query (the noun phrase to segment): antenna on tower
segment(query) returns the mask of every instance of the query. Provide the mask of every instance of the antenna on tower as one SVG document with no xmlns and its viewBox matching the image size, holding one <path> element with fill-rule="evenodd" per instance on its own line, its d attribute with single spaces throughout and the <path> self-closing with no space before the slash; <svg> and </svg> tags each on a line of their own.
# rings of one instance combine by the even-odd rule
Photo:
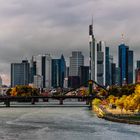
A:
<svg viewBox="0 0 140 140">
<path fill-rule="evenodd" d="M 122 39 L 122 44 L 124 44 L 124 34 L 123 33 L 121 34 L 122 38 L 121 41 Z"/>
</svg>

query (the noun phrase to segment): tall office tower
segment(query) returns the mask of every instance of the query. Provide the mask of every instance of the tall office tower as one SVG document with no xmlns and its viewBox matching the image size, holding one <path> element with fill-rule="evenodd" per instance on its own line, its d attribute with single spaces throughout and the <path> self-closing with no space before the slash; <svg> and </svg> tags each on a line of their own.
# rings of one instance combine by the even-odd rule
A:
<svg viewBox="0 0 140 140">
<path fill-rule="evenodd" d="M 135 81 L 136 83 L 140 83 L 140 60 L 137 61 L 137 66 L 135 72 Z"/>
<path fill-rule="evenodd" d="M 110 64 L 109 57 L 110 59 L 109 47 L 106 47 L 105 50 L 105 55 L 106 59 L 105 57 L 106 62 L 105 67 L 105 86 L 109 86 L 110 84 Z"/>
<path fill-rule="evenodd" d="M 118 66 L 120 67 L 120 83 L 121 85 L 125 83 L 128 83 L 128 53 L 129 47 L 127 46 L 123 43 L 120 45 L 119 46 L 119 51 L 118 49 L 119 55 L 118 59 L 119 57 L 119 61 L 117 62 L 119 62 Z"/>
<path fill-rule="evenodd" d="M 116 67 L 116 76 L 115 80 L 116 80 L 115 84 L 118 86 L 122 85 L 120 83 L 120 68 L 118 67 Z"/>
<path fill-rule="evenodd" d="M 88 84 L 88 82 L 87 82 L 89 79 L 89 66 L 80 66 L 79 71 L 80 81 L 80 85 L 83 85 L 83 83 L 86 87 Z"/>
<path fill-rule="evenodd" d="M 43 77 L 43 88 L 47 88 L 47 89 L 51 88 L 51 65 L 52 63 L 50 54 L 46 54 L 44 55 L 38 55 L 33 57 L 33 60 L 36 64 L 36 75 L 39 75 Z"/>
<path fill-rule="evenodd" d="M 140 60 L 137 60 L 137 67 L 135 68 L 140 68 Z"/>
<path fill-rule="evenodd" d="M 109 75 L 110 79 L 109 82 L 111 86 L 112 84 L 112 69 L 113 57 L 111 54 L 109 57 Z"/>
<path fill-rule="evenodd" d="M 63 55 L 62 54 L 60 59 L 52 59 L 52 87 L 57 88 L 55 87 L 59 87 L 63 88 L 64 84 L 64 80 L 66 73 L 66 63 Z"/>
<path fill-rule="evenodd" d="M 111 73 L 112 77 L 111 75 L 111 81 L 112 81 L 111 85 L 116 85 L 116 64 L 115 63 L 111 63 L 111 71 L 112 75 Z"/>
<path fill-rule="evenodd" d="M 105 79 L 106 75 L 105 77 L 106 71 L 105 66 L 106 62 L 105 49 L 105 43 L 102 41 L 100 41 L 97 45 L 97 65 L 95 65 L 96 70 L 97 68 L 97 73 L 95 73 L 95 77 L 98 77 L 94 79 L 97 81 L 100 85 L 105 85 Z"/>
<path fill-rule="evenodd" d="M 79 67 L 84 65 L 84 55 L 83 57 L 82 52 L 78 51 L 74 51 L 73 50 L 72 55 L 70 58 L 70 63 L 69 72 L 69 76 L 79 76 Z"/>
<path fill-rule="evenodd" d="M 93 32 L 93 22 L 90 26 L 89 24 L 89 48 L 90 46 L 89 50 L 90 48 L 89 61 L 89 80 L 92 80 L 97 81 L 97 75 L 96 77 L 97 70 L 97 66 L 96 68 L 97 62 L 97 56 L 96 51 L 97 53 L 97 48 L 95 38 Z"/>
<path fill-rule="evenodd" d="M 30 83 L 33 83 L 34 81 L 34 77 L 36 74 L 36 61 L 34 61 L 34 57 L 33 56 L 30 62 Z"/>
<path fill-rule="evenodd" d="M 128 52 L 128 84 L 132 84 L 133 82 L 133 67 L 134 69 L 133 64 L 133 52 L 134 51 L 130 50 Z"/>
<path fill-rule="evenodd" d="M 69 67 L 66 67 L 66 72 L 64 80 L 64 88 L 68 88 L 68 83 L 69 71 Z"/>
<path fill-rule="evenodd" d="M 119 52 L 118 50 L 119 54 L 119 59 L 118 63 L 119 62 L 118 66 L 120 67 L 120 83 L 121 85 L 125 83 L 129 84 L 133 83 L 133 51 L 129 50 L 129 47 L 127 46 L 123 43 L 120 45 L 119 46 Z"/>
<path fill-rule="evenodd" d="M 30 70 L 29 64 L 27 60 L 23 60 L 22 63 L 12 63 L 11 66 L 11 87 L 13 87 L 17 85 L 28 85 L 29 83 L 29 68 Z"/>
</svg>

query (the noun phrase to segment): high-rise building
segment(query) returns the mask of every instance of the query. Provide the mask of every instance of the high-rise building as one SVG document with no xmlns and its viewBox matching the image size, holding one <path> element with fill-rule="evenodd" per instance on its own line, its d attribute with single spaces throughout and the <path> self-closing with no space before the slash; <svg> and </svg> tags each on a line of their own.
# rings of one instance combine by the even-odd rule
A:
<svg viewBox="0 0 140 140">
<path fill-rule="evenodd" d="M 79 71 L 80 81 L 80 85 L 83 85 L 83 83 L 86 87 L 88 84 L 88 82 L 87 82 L 89 79 L 89 66 L 80 66 Z"/>
<path fill-rule="evenodd" d="M 69 72 L 69 76 L 79 76 L 79 68 L 80 66 L 84 66 L 84 57 L 82 53 L 83 52 L 78 51 L 74 51 L 73 50 L 72 55 L 70 58 L 70 63 Z"/>
<path fill-rule="evenodd" d="M 42 89 L 43 87 L 43 76 L 38 75 L 34 75 L 34 81 L 33 86 L 38 89 Z"/>
<path fill-rule="evenodd" d="M 110 59 L 109 47 L 106 47 L 105 50 L 105 55 L 106 59 L 105 57 L 106 62 L 105 67 L 105 74 L 106 72 L 105 77 L 105 86 L 109 86 L 110 84 L 110 64 L 109 57 Z"/>
<path fill-rule="evenodd" d="M 133 82 L 133 67 L 134 69 L 133 64 L 133 52 L 134 51 L 130 50 L 128 52 L 128 84 L 132 84 Z"/>
<path fill-rule="evenodd" d="M 120 86 L 121 85 L 120 82 L 120 68 L 118 67 L 116 67 L 116 79 L 115 77 L 116 80 L 115 85 Z"/>
<path fill-rule="evenodd" d="M 120 67 L 120 83 L 121 85 L 125 83 L 129 84 L 133 83 L 133 51 L 129 50 L 129 47 L 127 46 L 123 43 L 120 45 L 119 46 L 119 59 L 118 63 L 119 62 L 118 66 Z"/>
<path fill-rule="evenodd" d="M 36 74 L 36 61 L 34 61 L 34 57 L 33 56 L 30 62 L 30 83 L 33 83 L 34 81 L 34 77 Z"/>
<path fill-rule="evenodd" d="M 137 60 L 137 68 L 140 68 L 140 60 Z"/>
<path fill-rule="evenodd" d="M 11 87 L 13 87 L 17 85 L 28 85 L 29 83 L 29 68 L 30 70 L 29 64 L 27 60 L 23 60 L 22 63 L 12 63 L 11 66 Z"/>
<path fill-rule="evenodd" d="M 65 74 L 66 76 L 66 64 L 63 54 L 60 59 L 52 59 L 52 87 L 56 88 L 57 87 L 62 87 L 63 89 Z"/>
<path fill-rule="evenodd" d="M 112 81 L 111 85 L 115 85 L 116 83 L 116 64 L 115 63 L 111 63 L 111 74 L 112 72 L 111 77 L 111 83 Z"/>
<path fill-rule="evenodd" d="M 101 41 L 97 44 L 97 62 L 95 66 L 97 70 L 96 72 L 98 73 L 95 73 L 95 77 L 98 77 L 94 79 L 101 85 L 105 85 L 105 79 L 106 75 L 105 77 L 106 71 L 105 67 L 106 65 L 105 66 L 106 62 L 105 58 L 106 60 L 105 51 L 105 42 Z"/>
<path fill-rule="evenodd" d="M 127 47 L 124 43 L 120 45 L 119 46 L 119 52 L 118 50 L 119 54 L 119 58 L 118 56 L 119 60 L 118 62 L 119 62 L 118 66 L 120 67 L 120 81 L 121 85 L 126 82 L 127 84 L 128 82 L 128 49 L 129 51 L 128 45 Z"/>
<path fill-rule="evenodd" d="M 41 55 L 33 56 L 33 61 L 35 65 L 36 69 L 36 75 L 39 75 L 43 77 L 43 88 L 49 88 L 47 89 L 51 88 L 51 65 L 52 63 L 50 54 L 44 54 L 46 55 Z"/>
<path fill-rule="evenodd" d="M 137 66 L 135 72 L 135 81 L 136 83 L 140 83 L 140 60 L 137 60 Z"/>
<path fill-rule="evenodd" d="M 89 58 L 89 80 L 92 80 L 97 81 L 97 75 L 96 77 L 97 70 L 97 66 L 96 68 L 97 62 L 97 54 L 96 54 L 97 52 L 97 48 L 95 38 L 93 32 L 93 22 L 90 26 L 89 24 L 89 47 L 90 51 Z"/>
</svg>

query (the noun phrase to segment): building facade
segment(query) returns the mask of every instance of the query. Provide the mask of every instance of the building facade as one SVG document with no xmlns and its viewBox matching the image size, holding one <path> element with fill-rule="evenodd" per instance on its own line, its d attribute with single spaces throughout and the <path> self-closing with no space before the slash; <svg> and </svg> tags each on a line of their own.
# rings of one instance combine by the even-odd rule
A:
<svg viewBox="0 0 140 140">
<path fill-rule="evenodd" d="M 29 64 L 27 60 L 23 60 L 22 63 L 12 63 L 11 66 L 11 87 L 15 87 L 17 85 L 28 85 L 29 83 L 29 76 L 30 68 Z"/>
<path fill-rule="evenodd" d="M 89 66 L 80 66 L 79 71 L 80 81 L 80 85 L 84 85 L 87 86 L 88 85 L 89 75 Z"/>
<path fill-rule="evenodd" d="M 41 55 L 33 56 L 33 63 L 35 64 L 36 70 L 36 75 L 39 75 L 43 77 L 43 88 L 45 88 L 50 89 L 51 87 L 51 70 L 52 66 L 51 68 L 52 63 L 52 59 L 50 55 L 51 54 L 44 54 L 46 55 Z"/>
<path fill-rule="evenodd" d="M 120 69 L 120 84 L 123 85 L 124 83 L 128 84 L 132 84 L 133 82 L 133 51 L 128 49 L 130 48 L 123 43 L 118 47 L 119 49 L 118 53 L 119 51 L 119 62 L 118 60 L 119 64 L 118 65 Z"/>
<path fill-rule="evenodd" d="M 119 55 L 118 59 L 119 57 L 119 61 L 117 62 L 119 62 L 118 66 L 120 67 L 120 84 L 122 85 L 124 83 L 128 83 L 128 50 L 129 50 L 128 46 L 124 45 L 126 44 L 123 44 L 119 45 L 119 51 L 118 49 Z"/>
<path fill-rule="evenodd" d="M 134 70 L 132 69 L 134 69 L 133 62 L 133 52 L 134 51 L 130 50 L 128 52 L 128 84 L 132 84 L 133 82 L 133 74 Z"/>
<path fill-rule="evenodd" d="M 82 53 L 83 52 L 78 51 L 74 51 L 73 50 L 72 55 L 70 58 L 70 63 L 69 72 L 69 76 L 78 76 L 79 74 L 79 68 L 80 66 L 84 66 L 84 57 Z"/>
<path fill-rule="evenodd" d="M 52 59 L 52 87 L 57 88 L 55 87 L 59 87 L 63 88 L 64 84 L 64 79 L 66 75 L 66 64 L 63 54 L 60 59 Z"/>
</svg>

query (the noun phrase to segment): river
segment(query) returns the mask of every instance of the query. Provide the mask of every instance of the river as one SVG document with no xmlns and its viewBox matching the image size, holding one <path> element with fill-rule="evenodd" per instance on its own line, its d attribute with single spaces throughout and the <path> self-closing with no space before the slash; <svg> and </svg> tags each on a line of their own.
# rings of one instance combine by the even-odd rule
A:
<svg viewBox="0 0 140 140">
<path fill-rule="evenodd" d="M 2 107 L 1 109 L 0 107 L 0 140 L 140 140 L 140 126 L 134 125 L 124 124 L 107 121 L 96 117 L 96 116 L 93 111 L 89 111 L 87 107 L 25 107 L 16 107 L 6 108 Z"/>
</svg>

